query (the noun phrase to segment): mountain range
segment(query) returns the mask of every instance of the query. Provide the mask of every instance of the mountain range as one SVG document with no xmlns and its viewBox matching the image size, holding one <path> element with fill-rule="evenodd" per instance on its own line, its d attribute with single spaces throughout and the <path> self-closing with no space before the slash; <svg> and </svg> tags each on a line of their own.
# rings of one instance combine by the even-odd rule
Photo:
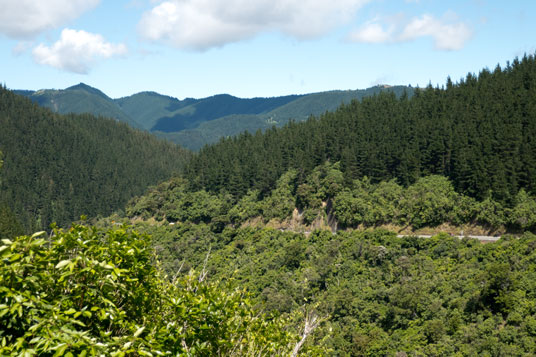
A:
<svg viewBox="0 0 536 357">
<path fill-rule="evenodd" d="M 142 92 L 122 98 L 112 99 L 100 90 L 81 83 L 62 90 L 52 89 L 44 89 L 36 91 L 16 90 L 17 94 L 24 95 L 40 105 L 62 114 L 73 113 L 90 113 L 97 116 L 109 117 L 126 123 L 135 128 L 147 131 L 195 151 L 207 144 L 215 142 L 220 138 L 235 135 L 246 130 L 254 133 L 258 130 L 264 130 L 274 126 L 281 127 L 290 120 L 302 121 L 313 115 L 319 115 L 336 109 L 343 103 L 348 103 L 352 100 L 374 95 L 384 91 L 392 91 L 398 96 L 405 92 L 410 96 L 413 92 L 412 87 L 380 85 L 360 90 L 339 90 L 300 95 L 293 95 L 265 98 L 239 98 L 226 94 L 222 94 L 200 99 L 188 98 L 181 100 L 154 92 Z"/>
</svg>

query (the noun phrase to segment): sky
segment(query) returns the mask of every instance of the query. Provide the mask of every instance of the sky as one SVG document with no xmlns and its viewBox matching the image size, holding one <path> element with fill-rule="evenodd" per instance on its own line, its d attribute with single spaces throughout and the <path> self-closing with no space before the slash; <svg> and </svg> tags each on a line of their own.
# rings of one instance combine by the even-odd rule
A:
<svg viewBox="0 0 536 357">
<path fill-rule="evenodd" d="M 449 75 L 455 83 L 470 73 L 477 73 L 484 68 L 503 67 L 517 57 L 536 53 L 536 1 L 528 0 L 337 0 L 0 0 L 0 82 L 12 89 L 62 89 L 82 82 L 101 90 L 113 99 L 144 91 L 153 91 L 178 98 L 201 98 L 223 93 L 245 98 L 311 93 L 330 90 L 364 89 L 379 84 L 425 86 L 444 86 Z"/>
</svg>

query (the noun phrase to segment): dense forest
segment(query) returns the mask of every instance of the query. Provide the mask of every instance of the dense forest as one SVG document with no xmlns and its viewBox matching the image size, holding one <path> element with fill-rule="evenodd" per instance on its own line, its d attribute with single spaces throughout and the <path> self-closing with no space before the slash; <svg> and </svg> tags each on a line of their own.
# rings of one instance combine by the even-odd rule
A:
<svg viewBox="0 0 536 357">
<path fill-rule="evenodd" d="M 536 231 L 536 199 L 522 189 L 514 196 L 512 208 L 490 197 L 482 201 L 456 192 L 451 182 L 443 176 L 432 175 L 421 178 L 406 188 L 398 184 L 394 179 L 373 184 L 368 177 L 354 180 L 350 187 L 345 187 L 343 174 L 340 163 L 332 164 L 328 162 L 318 167 L 299 184 L 297 169 L 289 170 L 278 179 L 275 187 L 268 195 L 262 196 L 260 190 L 249 190 L 247 194 L 237 201 L 228 193 L 215 194 L 204 190 L 192 191 L 189 182 L 181 178 L 170 180 L 150 189 L 145 195 L 132 199 L 126 207 L 126 216 L 132 219 L 153 219 L 160 222 L 204 224 L 210 224 L 213 230 L 220 231 L 227 226 L 238 227 L 242 225 L 265 225 L 298 231 L 311 231 L 317 228 L 335 230 L 342 228 L 370 228 L 388 226 L 401 232 L 413 232 L 424 227 L 437 227 L 441 225 L 452 233 L 460 234 L 464 230 L 468 235 L 472 231 L 489 234 L 512 232 Z"/>
<path fill-rule="evenodd" d="M 455 84 L 449 78 L 444 88 L 415 89 L 413 97 L 403 96 L 398 98 L 392 93 L 383 93 L 341 106 L 337 111 L 300 123 L 291 123 L 283 128 L 223 139 L 216 145 L 205 147 L 188 166 L 187 176 L 195 188 L 215 192 L 227 192 L 238 199 L 252 189 L 258 189 L 262 195 L 268 194 L 282 174 L 290 169 L 297 169 L 300 184 L 312 170 L 326 161 L 340 162 L 347 186 L 355 179 L 366 176 L 374 183 L 395 179 L 404 186 L 414 183 L 419 177 L 435 174 L 448 177 L 457 192 L 482 200 L 490 197 L 510 206 L 521 187 L 533 195 L 536 190 L 536 59 L 531 55 L 513 61 L 504 68 L 498 66 L 493 70 L 484 69 L 478 75 L 470 74 Z"/>
<path fill-rule="evenodd" d="M 487 69 L 440 88 L 416 89 L 411 95 L 383 93 L 346 104 L 334 112 L 284 126 L 227 138 L 193 155 L 115 122 L 86 115 L 59 116 L 5 90 L 0 90 L 0 125 L 8 131 L 0 134 L 4 165 L 0 174 L 3 203 L 0 220 L 11 223 L 0 241 L 0 354 L 87 355 L 212 355 L 457 356 L 536 356 L 536 58 L 531 55 L 491 71 Z M 76 222 L 69 228 L 20 236 L 17 219 L 33 230 L 44 225 L 46 220 L 57 219 L 62 225 L 76 213 L 91 214 L 91 225 Z M 503 236 L 495 243 L 453 236 L 472 229 Z M 414 232 L 427 229 L 444 232 L 423 239 Z M 144 187 L 169 177 L 137 197 Z"/>
<path fill-rule="evenodd" d="M 43 229 L 53 222 L 63 225 L 69 224 L 84 214 L 89 216 L 106 215 L 122 208 L 131 197 L 141 194 L 149 185 L 153 185 L 179 172 L 190 154 L 176 145 L 159 140 L 149 134 L 132 129 L 126 124 L 103 118 L 97 118 L 90 115 L 59 115 L 33 104 L 30 100 L 17 95 L 4 88 L 0 88 L 0 149 L 3 153 L 4 165 L 0 174 L 0 218 L 10 219 L 13 212 L 26 231 Z"/>
<path fill-rule="evenodd" d="M 138 223 L 135 229 L 152 234 L 155 248 L 169 274 L 200 267 L 207 260 L 208 276 L 214 279 L 232 278 L 235 284 L 251 292 L 253 304 L 263 311 L 290 314 L 303 310 L 304 305 L 326 320 L 307 341 L 307 345 L 322 346 L 329 351 L 326 355 L 341 356 L 461 356 L 526 356 L 536 354 L 536 254 L 536 236 L 527 232 L 519 238 L 505 235 L 498 242 L 485 244 L 471 238 L 459 239 L 443 233 L 428 239 L 413 237 L 397 238 L 395 233 L 384 230 L 331 232 L 319 229 L 308 235 L 268 228 L 226 228 L 220 233 L 214 231 L 210 225 L 189 223 L 170 225 Z"/>
<path fill-rule="evenodd" d="M 153 356 L 157 355 L 218 356 L 296 355 L 325 355 L 326 351 L 321 348 L 303 346 L 299 343 L 303 338 L 296 329 L 302 318 L 316 324 L 308 315 L 278 316 L 261 314 L 253 306 L 246 291 L 233 287 L 230 281 L 207 280 L 205 270 L 174 278 L 166 277 L 154 264 L 154 256 L 150 237 L 127 228 L 101 229 L 75 225 L 67 231 L 55 229 L 49 237 L 43 232 L 0 241 L 0 355 L 5 356 Z"/>
<path fill-rule="evenodd" d="M 325 347 L 334 355 L 460 355 L 519 356 L 536 354 L 534 325 L 536 320 L 533 253 L 536 225 L 535 173 L 536 61 L 532 55 L 492 71 L 484 70 L 477 76 L 470 74 L 455 85 L 449 79 L 445 88 L 416 89 L 412 98 L 383 93 L 343 106 L 335 112 L 280 128 L 226 139 L 205 148 L 188 163 L 186 175 L 164 182 L 127 204 L 125 222 L 135 222 L 136 229 L 151 234 L 164 270 L 170 273 L 195 268 L 207 262 L 210 275 L 220 278 L 232 276 L 237 285 L 249 289 L 258 308 L 285 315 L 307 307 L 328 318 L 308 343 Z M 425 239 L 412 236 L 412 230 L 437 226 L 455 229 L 455 235 L 468 228 L 503 235 L 499 242 L 483 244 L 470 238 L 459 239 L 444 233 Z M 401 239 L 394 230 L 409 232 Z"/>
</svg>

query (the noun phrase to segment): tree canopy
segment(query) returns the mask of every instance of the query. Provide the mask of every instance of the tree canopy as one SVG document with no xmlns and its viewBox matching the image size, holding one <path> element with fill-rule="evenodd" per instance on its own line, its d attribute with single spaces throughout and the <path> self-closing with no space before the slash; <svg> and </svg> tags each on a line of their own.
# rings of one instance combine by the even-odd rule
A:
<svg viewBox="0 0 536 357">
<path fill-rule="evenodd" d="M 240 355 L 289 355 L 299 338 L 291 319 L 265 315 L 254 309 L 246 291 L 233 287 L 229 280 L 209 281 L 204 274 L 189 273 L 170 280 L 163 275 L 153 262 L 155 258 L 149 237 L 125 227 L 104 230 L 75 224 L 69 231 L 55 229 L 49 237 L 44 231 L 11 239 L 2 239 L 0 249 L 0 355 L 52 355 L 56 356 L 109 355 L 114 356 L 137 355 L 151 356 L 158 355 L 225 356 Z M 323 351 L 305 347 L 300 352 L 321 356 Z"/>
<path fill-rule="evenodd" d="M 159 140 L 148 134 L 130 128 L 126 125 L 111 119 L 99 118 L 87 114 L 75 115 L 60 115 L 40 107 L 4 88 L 0 88 L 0 149 L 3 153 L 3 166 L 0 185 L 0 206 L 5 206 L 15 213 L 27 232 L 46 228 L 52 221 L 65 226 L 84 214 L 89 216 L 106 215 L 122 208 L 132 196 L 141 194 L 146 188 L 179 172 L 189 156 L 188 152 L 175 145 Z"/>
<path fill-rule="evenodd" d="M 281 175 L 291 169 L 297 170 L 300 183 L 317 167 L 327 161 L 340 162 L 346 186 L 351 185 L 352 181 L 367 176 L 374 183 L 396 179 L 399 184 L 407 186 L 416 182 L 418 178 L 431 175 L 440 175 L 448 177 L 456 191 L 481 201 L 489 197 L 510 206 L 521 188 L 533 196 L 536 192 L 536 119 L 536 60 L 532 54 L 515 60 L 504 68 L 497 66 L 494 70 L 484 69 L 477 75 L 471 73 L 454 85 L 449 78 L 444 89 L 429 87 L 415 90 L 412 97 L 403 94 L 399 99 L 392 93 L 386 92 L 341 106 L 337 111 L 300 123 L 290 123 L 283 128 L 222 139 L 218 144 L 206 147 L 189 163 L 186 174 L 195 188 L 215 192 L 227 192 L 239 198 L 247 194 L 248 190 L 258 190 L 262 196 L 272 190 Z"/>
</svg>

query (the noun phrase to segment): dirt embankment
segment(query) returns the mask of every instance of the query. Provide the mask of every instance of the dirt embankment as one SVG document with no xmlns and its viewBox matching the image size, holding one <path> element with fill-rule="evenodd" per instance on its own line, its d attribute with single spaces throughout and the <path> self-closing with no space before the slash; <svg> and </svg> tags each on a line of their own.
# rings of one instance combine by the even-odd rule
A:
<svg viewBox="0 0 536 357">
<path fill-rule="evenodd" d="M 496 229 L 473 224 L 467 224 L 460 226 L 456 226 L 449 223 L 445 223 L 434 227 L 423 227 L 415 230 L 412 226 L 402 226 L 391 224 L 385 224 L 377 226 L 366 226 L 362 225 L 355 227 L 345 228 L 341 229 L 334 218 L 329 215 L 318 215 L 314 221 L 310 224 L 305 224 L 301 213 L 296 209 L 294 209 L 292 216 L 284 220 L 272 219 L 266 223 L 261 216 L 248 220 L 240 226 L 245 227 L 267 227 L 284 231 L 308 234 L 316 230 L 329 230 L 335 233 L 342 230 L 355 230 L 384 229 L 396 233 L 401 236 L 432 236 L 441 233 L 446 233 L 452 236 L 467 236 L 480 237 L 479 239 L 485 241 L 485 237 L 494 238 L 510 233 L 514 234 L 518 232 L 507 232 L 504 226 Z"/>
</svg>

